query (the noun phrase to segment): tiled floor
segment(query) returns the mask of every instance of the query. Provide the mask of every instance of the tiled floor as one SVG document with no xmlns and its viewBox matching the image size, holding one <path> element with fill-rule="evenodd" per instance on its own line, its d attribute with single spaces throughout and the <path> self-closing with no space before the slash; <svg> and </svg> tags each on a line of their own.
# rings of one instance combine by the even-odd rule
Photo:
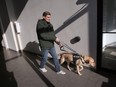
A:
<svg viewBox="0 0 116 87">
<path fill-rule="evenodd" d="M 53 59 L 48 59 L 48 61 L 46 65 L 46 67 L 48 71 L 47 73 L 43 73 L 38 69 L 41 57 L 35 54 L 30 53 L 28 52 L 18 53 L 11 50 L 7 50 L 7 52 L 4 48 L 4 56 L 5 62 L 7 69 L 7 73 L 5 75 L 8 75 L 7 78 L 3 79 L 1 83 L 0 82 L 0 87 L 116 87 L 116 75 L 109 73 L 106 72 L 98 73 L 87 68 L 86 68 L 82 71 L 83 75 L 81 76 L 78 75 L 74 72 L 72 71 L 71 73 L 65 66 L 65 64 L 62 65 L 61 68 L 63 70 L 68 74 L 64 75 L 57 75 L 55 71 L 54 72 L 54 67 L 52 62 L 51 60 Z M 0 76 L 2 76 L 3 78 L 4 75 L 0 74 Z"/>
</svg>

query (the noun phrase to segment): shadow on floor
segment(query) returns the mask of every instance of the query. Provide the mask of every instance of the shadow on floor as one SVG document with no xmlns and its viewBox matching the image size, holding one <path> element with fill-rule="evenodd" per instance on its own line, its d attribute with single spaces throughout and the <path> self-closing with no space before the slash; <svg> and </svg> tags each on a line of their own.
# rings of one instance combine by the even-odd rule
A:
<svg viewBox="0 0 116 87">
<path fill-rule="evenodd" d="M 31 53 L 29 52 L 24 51 L 23 54 L 23 55 L 25 59 L 33 69 L 38 75 L 45 83 L 47 86 L 51 87 L 55 87 L 48 79 L 48 77 L 47 79 L 39 69 L 39 65 L 38 60 L 40 61 L 41 57 L 40 55 Z M 46 63 L 48 64 L 45 64 L 53 69 L 50 64 Z"/>
<path fill-rule="evenodd" d="M 71 81 L 71 84 L 73 87 L 76 87 L 76 85 L 80 87 L 93 87 L 93 84 L 96 87 L 116 87 L 116 75 L 112 73 L 108 73 L 107 71 L 97 72 L 94 73 L 93 71 L 91 72 L 90 70 L 86 69 L 82 72 L 84 73 L 83 76 L 75 76 L 75 74 L 73 72 L 67 71 L 67 74 L 66 75 L 61 77 L 60 76 L 52 77 L 55 78 L 55 79 L 51 79 L 52 73 L 49 73 L 50 76 L 46 76 L 49 74 L 46 75 L 39 70 L 38 67 L 39 69 L 39 64 L 41 57 L 40 55 L 31 53 L 29 52 L 25 52 L 25 50 L 22 54 L 23 57 L 32 68 L 35 72 L 45 84 L 49 87 L 54 87 L 58 85 L 60 85 L 60 87 L 62 86 L 59 84 L 58 84 L 59 82 L 55 84 L 53 81 L 56 79 L 59 79 L 57 80 L 63 83 L 61 83 L 63 86 L 66 81 L 67 82 Z M 5 75 L 7 79 L 5 79 L 5 83 L 6 83 L 5 86 L 1 86 L 1 82 L 0 84 L 0 87 L 17 87 L 17 83 L 15 79 L 13 73 L 9 73 L 9 75 L 6 71 L 6 75 Z M 53 68 L 52 64 L 53 66 L 52 59 L 48 59 L 48 63 L 45 65 L 49 67 L 47 68 L 50 68 L 54 70 L 54 66 Z M 8 79 L 7 81 L 8 77 L 10 76 L 14 78 L 10 79 L 10 82 Z M 66 68 L 66 64 L 64 63 L 64 64 L 60 66 L 62 66 Z M 75 66 L 73 65 L 70 66 L 73 68 L 75 68 Z M 67 87 L 70 85 L 70 83 L 65 84 L 67 85 Z M 4 82 L 3 81 L 1 77 L 0 80 L 0 81 Z M 73 82 L 72 80 L 76 81 L 78 82 Z M 3 75 L 1 74 L 0 74 L 0 77 Z M 14 70 L 13 72 L 15 72 Z M 64 82 L 62 82 L 63 80 Z M 91 82 L 92 80 L 92 84 Z M 79 78 L 76 78 L 77 77 Z M 26 82 L 25 83 L 26 85 Z M 73 84 L 74 83 L 76 84 Z"/>
</svg>

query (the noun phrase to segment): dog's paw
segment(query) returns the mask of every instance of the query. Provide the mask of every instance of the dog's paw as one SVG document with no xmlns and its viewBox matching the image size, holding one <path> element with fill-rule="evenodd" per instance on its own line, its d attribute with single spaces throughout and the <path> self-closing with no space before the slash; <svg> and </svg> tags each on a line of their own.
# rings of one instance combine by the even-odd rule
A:
<svg viewBox="0 0 116 87">
<path fill-rule="evenodd" d="M 74 71 L 80 76 L 83 74 L 77 71 Z"/>
<path fill-rule="evenodd" d="M 68 68 L 69 71 L 72 71 L 72 69 Z"/>
<path fill-rule="evenodd" d="M 81 76 L 83 74 L 80 73 L 77 75 Z"/>
<path fill-rule="evenodd" d="M 69 71 L 72 71 L 70 67 L 68 65 L 67 68 Z"/>
</svg>

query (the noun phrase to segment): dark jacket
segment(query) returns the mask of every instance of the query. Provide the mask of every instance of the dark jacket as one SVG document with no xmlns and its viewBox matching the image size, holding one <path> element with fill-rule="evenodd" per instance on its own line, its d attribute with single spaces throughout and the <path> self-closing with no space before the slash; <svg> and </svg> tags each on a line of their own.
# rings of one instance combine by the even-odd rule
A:
<svg viewBox="0 0 116 87">
<path fill-rule="evenodd" d="M 36 27 L 36 30 L 39 42 L 41 49 L 47 49 L 53 47 L 54 47 L 54 42 L 56 38 L 55 33 L 53 27 L 53 25 L 52 24 L 47 22 L 43 19 L 39 19 Z"/>
</svg>

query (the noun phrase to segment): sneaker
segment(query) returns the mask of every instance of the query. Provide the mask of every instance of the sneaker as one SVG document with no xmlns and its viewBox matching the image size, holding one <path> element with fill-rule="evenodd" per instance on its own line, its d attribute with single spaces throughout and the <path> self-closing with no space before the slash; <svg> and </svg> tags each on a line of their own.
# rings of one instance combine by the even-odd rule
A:
<svg viewBox="0 0 116 87">
<path fill-rule="evenodd" d="M 47 69 L 43 68 L 41 68 L 39 69 L 43 72 L 47 72 Z"/>
<path fill-rule="evenodd" d="M 62 74 L 63 75 L 67 73 L 65 72 L 61 70 L 62 71 L 57 72 L 57 74 Z"/>
</svg>

